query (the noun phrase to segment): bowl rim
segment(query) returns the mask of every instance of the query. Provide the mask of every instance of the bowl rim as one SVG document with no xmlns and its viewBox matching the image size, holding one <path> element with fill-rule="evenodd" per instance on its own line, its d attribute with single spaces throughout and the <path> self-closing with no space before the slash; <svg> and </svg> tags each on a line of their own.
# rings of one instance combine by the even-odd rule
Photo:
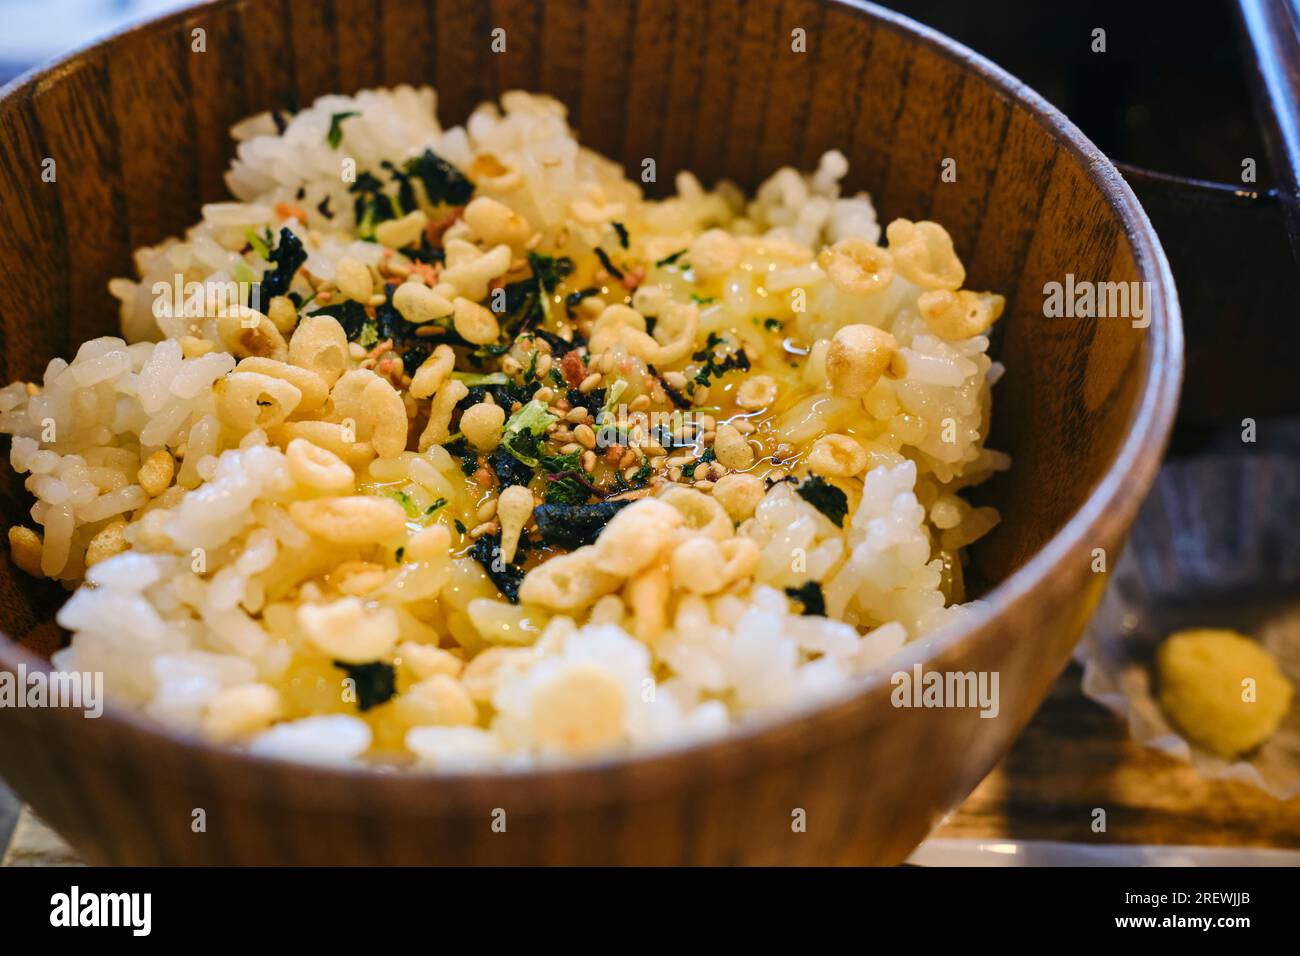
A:
<svg viewBox="0 0 1300 956">
<path fill-rule="evenodd" d="M 1021 108 L 1060 146 L 1073 155 L 1119 221 L 1130 244 L 1139 274 L 1150 283 L 1150 321 L 1140 349 L 1140 382 L 1120 447 L 1078 508 L 1030 558 L 986 594 L 963 620 L 908 645 L 893 661 L 901 668 L 931 660 L 976 640 L 1007 612 L 1051 586 L 1084 541 L 1100 539 L 1100 528 L 1118 528 L 1121 538 L 1155 479 L 1173 424 L 1182 383 L 1183 345 L 1181 313 L 1171 269 L 1149 219 L 1117 167 L 1064 114 L 1008 71 L 939 31 L 868 0 L 820 0 L 916 42 L 986 82 L 1013 107 Z M 98 723 L 109 733 L 125 732 L 177 759 L 203 760 L 211 773 L 217 769 L 299 777 L 304 784 L 321 784 L 320 799 L 333 785 L 359 782 L 382 789 L 438 788 L 448 808 L 479 798 L 502 786 L 510 787 L 515 804 L 535 802 L 561 792 L 595 795 L 665 774 L 679 778 L 696 777 L 762 749 L 793 729 L 829 729 L 886 681 L 880 670 L 833 695 L 755 719 L 716 736 L 567 763 L 544 764 L 526 769 L 464 772 L 392 767 L 383 763 L 315 764 L 257 755 L 166 727 L 139 712 L 107 701 Z M 0 88 L 0 119 L 14 103 L 27 99 L 43 82 L 74 69 L 81 59 L 102 54 L 128 36 L 164 31 L 213 7 L 232 7 L 244 0 L 203 0 L 193 5 L 130 24 L 26 71 Z M 0 670 L 50 670 L 49 663 L 0 631 Z"/>
</svg>

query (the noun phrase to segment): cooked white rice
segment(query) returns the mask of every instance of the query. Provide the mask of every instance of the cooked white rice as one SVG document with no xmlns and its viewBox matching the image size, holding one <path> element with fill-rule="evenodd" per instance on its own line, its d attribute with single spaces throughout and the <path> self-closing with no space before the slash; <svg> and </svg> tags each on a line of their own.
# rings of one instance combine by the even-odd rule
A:
<svg viewBox="0 0 1300 956">
<path fill-rule="evenodd" d="M 616 164 L 581 147 L 555 100 L 516 91 L 477 109 L 463 126 L 440 127 L 432 89 L 397 88 L 323 97 L 278 128 L 268 113 L 237 124 L 238 155 L 226 177 L 234 201 L 209 205 L 187 236 L 136 252 L 139 280 L 114 279 L 123 335 L 85 342 L 71 362 L 52 360 L 38 387 L 17 383 L 0 390 L 0 431 L 13 435 L 11 461 L 34 496 L 31 530 L 9 534 L 19 565 L 77 588 L 57 619 L 73 636 L 57 667 L 104 672 L 110 697 L 181 731 L 196 731 L 264 754 L 327 762 L 385 758 L 445 770 L 527 765 L 717 735 L 752 717 L 842 691 L 905 645 L 963 614 L 960 550 L 997 523 L 992 509 L 971 507 L 956 493 L 1009 463 L 984 447 L 994 377 L 985 334 L 954 334 L 954 315 L 918 305 L 924 293 L 952 295 L 964 274 L 938 226 L 902 222 L 862 275 L 861 249 L 882 235 L 867 195 L 841 196 L 846 158 L 828 152 L 812 174 L 780 169 L 748 201 L 728 182 L 708 191 L 688 172 L 677 176 L 675 197 L 649 202 Z M 496 490 L 476 487 L 444 440 L 415 444 L 431 402 L 402 391 L 411 381 L 366 345 L 350 347 L 340 369 L 378 368 L 406 411 L 408 440 L 386 449 L 373 393 L 342 395 L 339 385 L 310 414 L 302 410 L 318 377 L 292 384 L 263 369 L 252 417 L 239 418 L 232 395 L 250 354 L 321 372 L 294 354 L 297 331 L 261 347 L 215 316 L 156 315 L 157 284 L 245 282 L 274 267 L 252 237 L 286 228 L 303 241 L 308 258 L 289 288 L 336 301 L 356 261 L 378 282 L 428 274 L 378 242 L 359 239 L 347 169 L 378 174 L 431 149 L 527 223 L 529 238 L 510 247 L 510 267 L 491 267 L 494 246 L 461 218 L 440 234 L 447 261 L 427 277 L 434 290 L 478 301 L 533 248 L 573 256 L 581 273 L 595 267 L 601 292 L 575 307 L 582 329 L 619 301 L 660 319 L 648 349 L 664 348 L 674 314 L 698 323 L 694 350 L 711 348 L 710 332 L 735 335 L 754 356 L 754 369 L 713 386 L 710 441 L 730 422 L 757 421 L 758 459 L 748 468 L 705 463 L 694 478 L 662 460 L 642 499 L 622 509 L 593 545 L 543 561 L 525 577 L 520 604 L 510 603 L 467 550 L 492 524 Z M 326 497 L 288 447 L 295 437 L 331 446 L 312 423 L 351 423 L 350 446 L 324 453 L 354 470 L 355 488 L 414 516 L 398 532 L 340 542 L 295 506 Z M 826 364 L 837 331 L 852 324 L 891 334 L 889 368 L 862 396 L 839 393 Z M 843 492 L 849 513 L 841 526 L 798 491 L 811 469 Z M 641 338 L 615 330 L 606 380 L 632 365 L 627 403 L 644 385 L 634 345 Z M 630 289 L 589 260 L 599 244 L 638 264 Z M 733 471 L 767 479 L 757 500 L 738 504 L 717 481 Z M 752 412 L 735 408 L 740 384 L 767 374 L 776 397 Z M 384 701 L 360 713 L 356 685 L 376 673 L 395 677 Z M 810 453 L 819 440 L 840 435 L 851 474 Z M 981 293 L 959 303 L 995 319 L 1001 298 Z M 788 593 L 817 582 L 826 617 Z M 654 370 L 666 379 L 701 362 L 687 353 Z M 419 209 L 431 223 L 448 211 L 424 194 Z M 615 221 L 632 237 L 626 251 L 610 236 Z"/>
</svg>

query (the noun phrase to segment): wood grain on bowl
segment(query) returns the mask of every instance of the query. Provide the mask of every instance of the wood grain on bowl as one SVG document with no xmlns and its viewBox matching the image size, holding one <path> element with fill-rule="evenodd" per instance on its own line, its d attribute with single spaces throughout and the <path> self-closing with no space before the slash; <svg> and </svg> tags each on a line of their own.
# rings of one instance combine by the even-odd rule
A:
<svg viewBox="0 0 1300 956">
<path fill-rule="evenodd" d="M 162 732 L 137 715 L 111 710 L 95 721 L 65 710 L 0 709 L 0 772 L 88 861 L 120 863 L 492 863 L 896 863 L 977 784 L 1024 726 L 1063 667 L 1105 581 L 1091 570 L 1095 548 L 1114 555 L 1153 476 L 1172 420 L 1180 376 L 1181 338 L 1176 298 L 1164 257 L 1143 213 L 1113 167 L 1058 113 L 1001 71 L 941 37 L 874 6 L 806 0 L 744 4 L 730 0 L 486 2 L 369 0 L 219 0 L 125 32 L 13 85 L 0 102 L 0 343 L 8 379 L 38 377 L 47 361 L 116 326 L 105 282 L 131 270 L 129 252 L 196 220 L 201 203 L 221 199 L 230 123 L 260 109 L 291 109 L 324 93 L 399 82 L 436 84 L 443 122 L 460 122 L 478 101 L 521 86 L 563 99 L 584 142 L 634 168 L 653 157 L 660 185 L 684 167 L 752 187 L 775 165 L 809 166 L 824 149 L 839 148 L 850 158 L 850 189 L 869 189 L 883 217 L 935 218 L 949 225 L 973 286 L 1011 292 L 998 346 L 1009 370 L 1000 386 L 991 446 L 1011 452 L 1016 466 L 988 488 L 1004 522 L 974 553 L 976 577 L 992 586 L 973 624 L 909 648 L 899 666 L 1000 673 L 1000 716 L 988 720 L 971 710 L 895 709 L 887 674 L 852 697 L 703 746 L 566 770 L 511 775 L 450 777 L 315 769 L 256 759 Z M 33 581 L 0 562 L 0 628 L 16 642 L 0 641 L 0 667 L 36 666 L 55 641 L 59 588 Z M 1123 318 L 1044 318 L 1043 287 L 1070 274 L 1087 281 L 1148 282 L 1146 329 Z M 7 523 L 19 520 L 31 503 L 7 468 L 2 502 Z M 490 52 L 491 30 L 506 30 L 507 52 Z M 806 30 L 807 53 L 791 51 L 793 29 Z M 956 182 L 939 179 L 944 158 L 956 159 Z M 44 158 L 56 160 L 57 182 L 42 181 Z M 795 809 L 806 811 L 806 833 L 791 829 Z M 191 828 L 195 809 L 205 810 L 206 833 Z M 506 833 L 492 828 L 494 810 L 506 811 Z M 205 30 L 204 52 L 194 52 L 194 30 Z"/>
</svg>

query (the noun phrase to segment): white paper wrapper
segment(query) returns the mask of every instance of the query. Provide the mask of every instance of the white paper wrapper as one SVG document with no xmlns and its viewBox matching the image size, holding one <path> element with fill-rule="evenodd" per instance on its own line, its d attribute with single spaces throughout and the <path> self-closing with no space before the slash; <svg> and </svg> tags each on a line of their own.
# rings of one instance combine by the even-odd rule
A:
<svg viewBox="0 0 1300 956">
<path fill-rule="evenodd" d="M 1168 634 L 1184 628 L 1227 627 L 1256 638 L 1273 654 L 1283 672 L 1300 690 L 1300 458 L 1264 455 L 1185 459 L 1166 464 L 1138 518 L 1100 606 L 1075 654 L 1084 667 L 1083 693 L 1126 718 L 1133 738 L 1142 743 L 1188 761 L 1205 777 L 1248 782 L 1283 800 L 1300 796 L 1300 703 L 1294 703 L 1277 732 L 1256 751 L 1230 762 L 1187 742 L 1167 720 L 1155 697 L 1153 662 L 1156 648 Z"/>
</svg>

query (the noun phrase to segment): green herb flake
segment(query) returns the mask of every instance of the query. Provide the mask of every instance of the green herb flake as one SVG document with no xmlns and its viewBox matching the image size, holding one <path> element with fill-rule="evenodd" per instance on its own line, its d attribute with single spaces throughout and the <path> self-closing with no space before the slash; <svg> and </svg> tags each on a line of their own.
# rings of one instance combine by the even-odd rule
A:
<svg viewBox="0 0 1300 956">
<path fill-rule="evenodd" d="M 473 350 L 472 355 L 477 358 L 494 358 L 502 355 L 510 349 L 512 343 L 508 341 L 504 342 L 492 343 L 481 346 Z"/>
<path fill-rule="evenodd" d="M 337 149 L 341 142 L 343 134 L 341 123 L 348 118 L 360 115 L 358 111 L 346 111 L 332 114 L 327 135 L 327 142 L 331 149 Z"/>
<path fill-rule="evenodd" d="M 467 477 L 472 476 L 477 470 L 479 466 L 478 454 L 462 436 L 448 442 L 443 446 L 452 456 L 460 459 L 462 473 Z"/>
<path fill-rule="evenodd" d="M 545 502 L 549 504 L 585 504 L 591 496 L 591 491 L 577 475 L 580 470 L 580 453 L 575 452 L 562 455 L 539 456 L 540 467 L 547 473 L 545 495 Z"/>
<path fill-rule="evenodd" d="M 611 413 L 617 406 L 619 400 L 628 387 L 627 381 L 621 378 L 617 378 L 606 390 L 606 396 L 601 409 L 601 414 Z"/>
<path fill-rule="evenodd" d="M 553 292 L 560 282 L 574 271 L 574 264 L 571 258 L 565 257 L 554 257 L 536 252 L 529 252 L 528 257 L 529 266 L 544 292 L 548 293 Z"/>
<path fill-rule="evenodd" d="M 374 200 L 371 198 L 366 200 L 363 214 L 357 225 L 357 234 L 359 238 L 366 240 L 374 240 L 374 228 L 376 224 L 376 208 Z"/>
<path fill-rule="evenodd" d="M 715 380 L 733 370 L 750 371 L 751 363 L 743 347 L 739 347 L 719 360 L 715 351 L 717 347 L 728 344 L 726 339 L 714 331 L 708 335 L 706 349 L 692 355 L 693 360 L 704 363 L 693 379 L 698 386 L 707 387 Z"/>
<path fill-rule="evenodd" d="M 591 498 L 591 492 L 582 482 L 572 475 L 564 475 L 558 477 L 548 478 L 546 488 L 544 500 L 546 504 L 575 505 L 585 504 Z"/>
<path fill-rule="evenodd" d="M 655 262 L 654 265 L 661 268 L 668 265 L 675 264 L 677 260 L 687 252 L 687 249 L 683 248 Z"/>
<path fill-rule="evenodd" d="M 536 453 L 537 443 L 544 434 L 548 426 L 558 420 L 557 416 L 549 412 L 546 405 L 535 399 L 531 399 L 512 415 L 505 425 L 503 435 L 502 444 L 511 455 L 525 465 L 536 469 L 539 463 Z"/>
<path fill-rule="evenodd" d="M 539 457 L 539 464 L 546 471 L 550 473 L 558 473 L 575 470 L 580 467 L 580 452 L 574 452 L 567 454 L 559 454 Z"/>
<path fill-rule="evenodd" d="M 714 448 L 710 445 L 697 460 L 682 467 L 682 476 L 693 479 L 696 470 L 699 466 L 716 460 L 716 456 Z"/>
<path fill-rule="evenodd" d="M 388 493 L 388 496 L 392 498 L 402 505 L 408 516 L 412 518 L 416 518 L 420 517 L 420 511 L 409 493 L 401 490 L 395 490 Z"/>
<path fill-rule="evenodd" d="M 251 225 L 245 229 L 244 235 L 249 244 L 258 255 L 265 261 L 271 261 L 271 245 L 273 238 L 270 228 L 266 228 L 263 235 L 258 235 Z"/>
<path fill-rule="evenodd" d="M 503 372 L 481 373 L 473 373 L 457 371 L 452 371 L 451 377 L 463 382 L 468 387 L 492 385 L 506 385 L 509 381 L 508 376 Z"/>
<path fill-rule="evenodd" d="M 648 459 L 642 459 L 639 467 L 629 480 L 621 472 L 618 477 L 618 484 L 620 488 L 631 490 L 641 489 L 645 486 L 653 472 L 652 468 Z"/>
</svg>

